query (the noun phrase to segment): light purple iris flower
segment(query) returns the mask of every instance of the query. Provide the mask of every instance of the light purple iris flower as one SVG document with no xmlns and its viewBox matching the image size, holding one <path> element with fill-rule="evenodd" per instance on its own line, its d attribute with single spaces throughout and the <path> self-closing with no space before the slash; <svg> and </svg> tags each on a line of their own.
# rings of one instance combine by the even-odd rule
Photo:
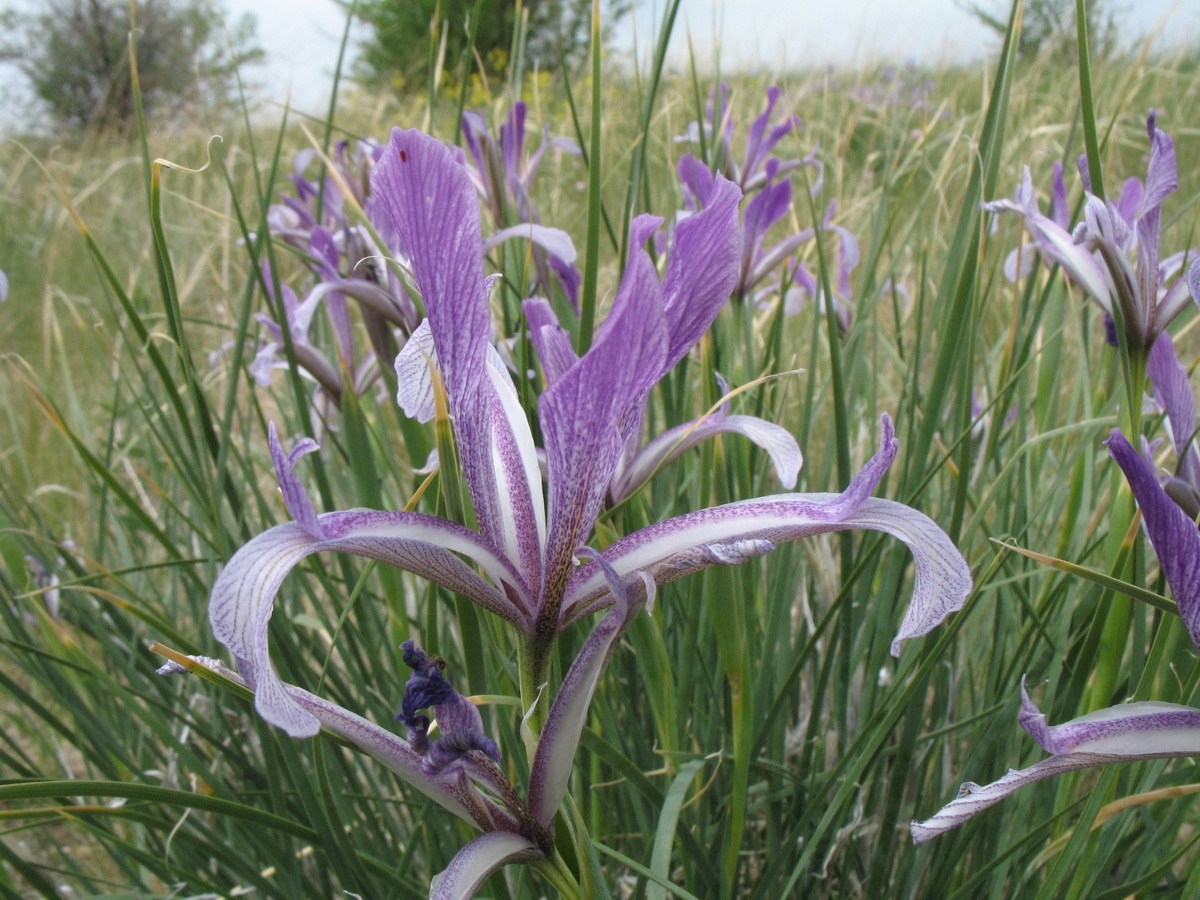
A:
<svg viewBox="0 0 1200 900">
<path fill-rule="evenodd" d="M 994 783 L 982 788 L 972 783 L 964 784 L 958 796 L 928 821 L 912 823 L 912 834 L 918 843 L 957 826 L 1027 784 L 1068 771 L 1130 760 L 1200 755 L 1200 710 L 1163 702 L 1136 702 L 1098 710 L 1057 726 L 1049 726 L 1023 689 L 1020 723 L 1052 756 L 1026 769 L 1011 772 Z M 1200 649 L 1200 534 L 1196 524 L 1166 492 L 1147 453 L 1139 453 L 1117 428 L 1106 442 L 1111 455 L 1123 471 L 1143 516 L 1143 523 L 1191 639 Z M 1170 347 L 1165 332 L 1158 340 L 1154 353 L 1163 353 L 1159 346 Z M 1192 427 L 1195 420 L 1194 403 L 1190 406 Z"/>
<path fill-rule="evenodd" d="M 1200 755 L 1200 710 L 1181 705 L 1150 701 L 1129 703 L 1089 713 L 1057 726 L 1049 726 L 1022 686 L 1022 706 L 1018 722 L 1051 756 L 1022 770 L 1013 770 L 997 781 L 985 786 L 972 783 L 963 784 L 957 797 L 929 819 L 911 824 L 913 839 L 919 843 L 957 827 L 976 814 L 999 802 L 1020 788 L 1049 777 L 1071 771 L 1103 765 L 1137 760 Z"/>
<path fill-rule="evenodd" d="M 822 230 L 836 236 L 838 249 L 837 278 L 833 285 L 833 308 L 839 327 L 844 334 L 851 326 L 853 294 L 850 277 L 860 261 L 861 255 L 857 238 L 845 227 L 832 224 L 837 204 L 831 200 L 822 224 Z M 791 285 L 784 294 L 783 303 L 784 312 L 788 314 L 798 313 L 806 301 L 815 298 L 821 311 L 825 311 L 825 292 L 822 284 L 815 274 L 810 271 L 802 260 L 796 259 L 790 266 Z M 800 234 L 807 239 L 815 234 L 812 229 L 807 229 Z M 889 281 L 881 290 L 886 291 L 892 289 Z M 904 292 L 903 288 L 897 287 L 898 291 Z"/>
<path fill-rule="evenodd" d="M 972 585 L 967 564 L 942 530 L 926 516 L 900 503 L 870 496 L 898 450 L 891 422 L 884 416 L 880 449 L 842 494 L 778 494 L 684 514 L 628 535 L 599 552 L 585 547 L 623 454 L 639 427 L 648 392 L 700 339 L 736 284 L 739 247 L 737 186 L 719 177 L 708 206 L 680 224 L 662 280 L 643 245 L 662 221 L 645 215 L 632 222 L 629 261 L 609 314 L 588 352 L 576 360 L 558 347 L 558 374 L 538 399 L 548 483 L 544 496 L 537 449 L 514 385 L 494 349 L 478 207 L 470 177 L 445 145 L 419 132 L 396 129 L 372 176 L 373 193 L 390 222 L 429 316 L 397 358 L 401 405 L 419 417 L 433 412 L 432 371 L 439 372 L 478 529 L 422 513 L 358 509 L 318 515 L 294 468 L 299 457 L 317 448 L 306 438 L 287 453 L 271 428 L 271 451 L 285 504 L 293 520 L 256 536 L 233 556 L 213 586 L 208 615 L 216 638 L 229 647 L 264 719 L 295 737 L 313 736 L 323 725 L 351 739 L 428 795 L 485 832 L 463 849 L 435 884 L 435 896 L 468 896 L 488 872 L 507 861 L 540 857 L 564 792 L 591 697 L 609 654 L 656 585 L 713 565 L 742 563 L 799 537 L 852 528 L 881 530 L 903 539 L 917 560 L 914 593 L 893 645 L 927 632 L 962 604 Z M 560 630 L 597 611 L 609 610 L 596 624 L 552 701 L 534 756 L 526 805 L 514 810 L 501 787 L 477 771 L 446 763 L 430 775 L 426 759 L 405 741 L 278 679 L 269 657 L 268 626 L 276 593 L 288 572 L 307 556 L 327 550 L 351 553 L 406 569 L 461 595 L 509 622 L 521 632 L 535 685 L 545 680 L 549 649 Z M 472 745 L 460 757 L 481 763 L 487 753 Z"/>
<path fill-rule="evenodd" d="M 1052 166 L 1050 220 L 1064 230 L 1070 230 L 1070 212 L 1061 162 L 1055 161 Z M 1023 240 L 1019 247 L 1010 252 L 1004 263 L 1003 272 L 1008 281 L 1017 281 L 1028 276 L 1032 269 L 1039 244 Z M 1037 200 L 1033 193 L 1033 186 L 1030 177 L 1024 177 L 1018 187 L 1014 201 L 1001 201 L 985 205 L 985 209 L 996 212 L 1014 210 L 1022 214 L 1031 207 L 1037 209 Z"/>
<path fill-rule="evenodd" d="M 464 159 L 464 165 L 499 231 L 489 240 L 492 247 L 509 238 L 526 237 L 531 243 L 533 260 L 542 290 L 549 290 L 551 273 L 572 305 L 576 303 L 581 278 L 575 265 L 576 251 L 566 232 L 544 227 L 530 190 L 545 155 L 550 149 L 581 157 L 580 148 L 572 139 L 559 137 L 551 138 L 548 125 L 543 126 L 542 143 L 532 155 L 525 152 L 526 104 L 517 102 L 494 138 L 482 117 L 471 111 L 463 112 L 462 131 L 469 157 Z M 520 224 L 503 227 L 514 220 Z"/>
<path fill-rule="evenodd" d="M 1164 199 L 1179 187 L 1172 139 L 1156 125 L 1153 111 L 1146 122 L 1151 145 L 1145 184 L 1135 178 L 1128 179 L 1115 203 L 1087 193 L 1084 221 L 1069 232 L 1063 223 L 1040 213 L 1027 168 L 1014 200 L 1001 200 L 983 205 L 990 212 L 1014 212 L 1021 215 L 1038 251 L 1063 267 L 1064 272 L 1103 308 L 1113 321 L 1121 321 L 1129 345 L 1148 350 L 1157 337 L 1184 308 L 1190 296 L 1186 280 L 1178 277 L 1169 288 L 1166 283 L 1181 271 L 1187 258 L 1196 256 L 1192 250 L 1161 258 L 1161 209 Z M 1080 169 L 1087 185 L 1086 167 Z M 1200 268 L 1192 267 L 1200 279 Z"/>
<path fill-rule="evenodd" d="M 774 109 L 782 93 L 779 87 L 773 85 L 766 88 L 766 106 L 750 125 L 741 163 L 735 159 L 733 147 L 734 127 L 727 82 L 710 88 L 703 122 L 692 121 L 683 135 L 676 137 L 676 142 L 701 143 L 701 135 L 712 147 L 710 153 L 715 168 L 736 184 L 747 196 L 768 186 L 772 179 L 789 173 L 805 165 L 814 166 L 819 172 L 810 192 L 815 196 L 822 187 L 824 169 L 815 149 L 805 157 L 782 160 L 770 155 L 779 142 L 803 123 L 798 116 L 785 116 L 772 125 Z M 775 165 L 768 171 L 768 162 Z"/>
<path fill-rule="evenodd" d="M 791 173 L 807 164 L 819 170 L 809 192 L 815 197 L 822 187 L 824 169 L 815 149 L 803 158 L 781 159 L 771 154 L 776 145 L 802 123 L 798 117 L 788 116 L 772 125 L 771 119 L 782 91 L 776 86 L 767 87 L 767 105 L 749 127 L 743 159 L 740 164 L 734 160 L 732 144 L 734 132 L 728 104 L 729 88 L 722 82 L 719 93 L 715 86 L 710 92 L 704 124 L 693 122 L 679 141 L 699 142 L 702 131 L 709 141 L 719 132 L 720 140 L 710 152 L 713 168 L 691 155 L 682 156 L 677 166 L 685 207 L 676 218 L 681 219 L 706 207 L 714 190 L 716 172 L 722 172 L 742 189 L 744 201 L 742 215 L 742 242 L 739 273 L 734 293 L 738 297 L 748 297 L 806 242 L 814 236 L 812 228 L 788 235 L 767 246 L 767 234 L 791 213 L 793 201 Z M 670 243 L 668 238 L 661 243 L 663 249 Z"/>
<path fill-rule="evenodd" d="M 299 366 L 316 379 L 326 399 L 339 406 L 347 389 L 361 395 L 380 379 L 381 366 L 388 366 L 402 343 L 420 321 L 417 310 L 397 273 L 377 262 L 388 254 L 376 241 L 377 228 L 353 223 L 350 213 L 352 205 L 363 211 L 371 225 L 375 210 L 369 186 L 371 172 L 383 149 L 375 142 L 361 141 L 351 145 L 344 141 L 338 144 L 330 161 L 336 176 L 327 173 L 322 187 L 303 176 L 318 156 L 310 149 L 297 155 L 292 181 L 297 193 L 268 210 L 270 233 L 300 252 L 314 280 L 302 302 L 290 286 L 280 283 L 282 322 L 262 313 L 256 317 L 269 334 L 250 367 L 251 374 L 260 385 L 270 384 L 272 370 L 286 365 L 282 358 L 283 332 L 287 327 Z M 334 341 L 333 354 L 325 353 L 309 340 L 309 329 L 319 307 L 325 307 Z M 359 355 L 348 299 L 355 300 L 372 350 Z M 264 265 L 263 284 L 268 295 L 275 300 L 275 280 L 269 267 Z"/>
</svg>

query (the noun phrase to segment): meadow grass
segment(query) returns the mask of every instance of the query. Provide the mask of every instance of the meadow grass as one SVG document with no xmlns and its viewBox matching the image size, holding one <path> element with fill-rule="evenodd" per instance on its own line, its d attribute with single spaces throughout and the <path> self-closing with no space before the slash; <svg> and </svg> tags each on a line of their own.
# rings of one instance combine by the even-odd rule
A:
<svg viewBox="0 0 1200 900">
<path fill-rule="evenodd" d="M 614 656 L 593 703 L 562 828 L 588 835 L 591 857 L 567 860 L 597 897 L 1197 897 L 1192 762 L 1141 762 L 1032 786 L 930 845 L 913 846 L 907 823 L 933 814 L 965 779 L 986 782 L 1044 755 L 1015 724 L 1023 675 L 1052 722 L 1083 712 L 1101 651 L 1095 638 L 1112 597 L 1094 583 L 1004 549 L 1002 540 L 1107 573 L 1116 470 L 1100 442 L 1118 421 L 1124 386 L 1098 310 L 1052 266 L 1010 283 L 1000 267 L 1020 236 L 1015 220 L 992 229 L 978 202 L 1010 195 L 1025 164 L 1044 193 L 1052 161 L 1066 162 L 1071 204 L 1083 198 L 1072 164 L 1085 145 L 1076 68 L 1048 56 L 957 69 L 766 74 L 732 79 L 737 134 L 758 111 L 766 83 L 783 87 L 782 109 L 805 120 L 780 149 L 789 158 L 819 147 L 825 185 L 810 204 L 799 173 L 793 215 L 779 231 L 819 224 L 829 203 L 862 245 L 847 330 L 813 303 L 786 317 L 775 301 L 731 300 L 698 353 L 658 387 L 648 414 L 656 431 L 699 415 L 714 401 L 713 371 L 734 385 L 785 372 L 735 399 L 735 408 L 787 426 L 806 455 L 797 491 L 838 491 L 874 450 L 882 411 L 895 418 L 902 453 L 879 493 L 916 506 L 944 527 L 969 561 L 977 585 L 964 610 L 893 659 L 888 649 L 913 578 L 905 548 L 875 533 L 823 534 L 735 568 L 716 568 L 665 587 Z M 199 168 L 210 134 L 181 127 L 146 132 L 147 151 L 122 141 L 0 150 L 0 264 L 13 284 L 2 327 L 5 412 L 0 424 L 0 893 L 10 896 L 179 897 L 419 897 L 471 833 L 365 757 L 326 738 L 298 742 L 260 721 L 244 698 L 197 678 L 158 678 L 152 640 L 186 653 L 220 656 L 204 612 L 219 567 L 251 536 L 285 519 L 266 447 L 267 420 L 291 435 L 311 430 L 311 384 L 283 371 L 264 389 L 246 376 L 264 300 L 258 262 L 270 252 L 278 278 L 302 290 L 309 272 L 283 245 L 257 241 L 306 135 L 294 114 L 274 130 L 232 118 L 204 173 L 150 167 L 155 156 Z M 677 137 L 701 114 L 711 73 L 668 76 L 644 105 L 653 79 L 606 73 L 599 87 L 600 143 L 591 144 L 591 82 L 542 78 L 468 97 L 451 87 L 400 102 L 356 95 L 337 107 L 332 136 L 385 138 L 391 124 L 417 125 L 453 141 L 460 101 L 498 123 L 517 98 L 529 102 L 531 122 L 601 153 L 598 169 L 569 154 L 548 155 L 534 194 L 543 218 L 584 246 L 592 221 L 600 318 L 616 288 L 628 214 L 680 209 Z M 483 716 L 515 781 L 523 777 L 515 638 L 426 582 L 352 557 L 320 555 L 287 581 L 271 634 L 284 677 L 383 724 L 392 722 L 408 677 L 396 647 L 410 637 L 441 654 L 473 693 L 494 695 Z M 1176 140 L 1181 186 L 1164 211 L 1169 251 L 1195 246 L 1200 179 L 1200 73 L 1192 56 L 1094 60 L 1091 71 L 1102 166 L 1108 185 L 1145 170 L 1147 109 Z M 305 464 L 320 509 L 405 507 L 417 490 L 432 437 L 403 418 L 386 392 L 347 401 Z M 688 453 L 600 523 L 597 545 L 678 512 L 780 490 L 763 453 L 730 436 Z M 1177 616 L 1135 602 L 1110 697 L 1198 703 L 1193 650 Z M 509 866 L 488 881 L 484 896 L 541 897 L 552 889 L 523 866 Z M 1135 539 L 1127 581 L 1166 594 L 1152 551 Z M 836 283 L 836 241 L 823 231 L 800 254 L 829 283 Z M 560 679 L 587 631 L 580 625 L 560 637 L 551 670 Z M 52 615 L 27 554 L 58 576 L 58 610 Z M 1174 331 L 1185 364 L 1198 358 L 1191 309 Z M 1105 819 L 1105 803 L 1135 794 L 1146 800 Z M 320 145 L 328 123 L 304 123 Z"/>
</svg>

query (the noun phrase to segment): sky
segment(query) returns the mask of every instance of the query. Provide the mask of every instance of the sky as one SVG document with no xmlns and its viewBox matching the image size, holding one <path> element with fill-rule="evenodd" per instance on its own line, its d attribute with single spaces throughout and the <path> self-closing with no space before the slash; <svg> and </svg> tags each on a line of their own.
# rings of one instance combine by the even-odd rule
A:
<svg viewBox="0 0 1200 900">
<path fill-rule="evenodd" d="M 951 0 L 684 0 L 672 43 L 672 57 L 680 64 L 685 57 L 688 32 L 703 61 L 711 58 L 717 36 L 723 68 L 752 64 L 774 70 L 801 66 L 866 63 L 878 60 L 931 62 L 966 61 L 995 51 L 996 36 Z M 259 37 L 271 60 L 259 77 L 270 97 L 282 102 L 289 94 L 294 105 L 306 111 L 316 111 L 327 94 L 344 23 L 343 9 L 332 0 L 224 0 L 231 13 L 251 12 L 257 16 Z M 1148 33 L 1165 21 L 1164 34 L 1173 39 L 1200 35 L 1200 0 L 1117 0 L 1117 7 L 1127 7 L 1123 20 L 1133 32 Z M 617 28 L 618 48 L 649 47 L 665 0 L 640 0 L 637 11 Z M 1004 5 L 1004 0 L 983 1 L 986 8 Z"/>
<path fill-rule="evenodd" d="M 996 36 L 951 0 L 685 0 L 672 40 L 672 57 L 678 62 L 684 61 L 688 31 L 703 60 L 719 35 L 722 67 L 753 65 L 777 71 L 787 67 L 835 64 L 855 65 L 877 60 L 945 62 L 975 59 L 996 49 Z M 331 0 L 225 0 L 230 12 L 253 12 L 258 18 L 258 35 L 270 59 L 261 76 L 269 96 L 280 102 L 289 95 L 300 109 L 317 109 L 328 91 L 344 21 L 342 7 Z M 1118 0 L 1117 5 L 1129 7 L 1122 20 L 1131 30 L 1146 34 L 1165 21 L 1164 35 L 1172 38 L 1200 35 L 1200 0 Z M 636 13 L 617 28 L 618 48 L 649 47 L 665 0 L 640 0 Z M 984 6 L 1002 6 L 1005 0 L 984 1 Z"/>
<path fill-rule="evenodd" d="M 701 62 L 710 62 L 719 40 L 722 69 L 750 65 L 770 71 L 833 64 L 860 64 L 881 60 L 937 63 L 976 59 L 995 51 L 996 36 L 951 0 L 683 0 L 669 56 L 680 66 L 686 59 L 688 34 Z M 222 0 L 233 17 L 249 11 L 258 18 L 258 40 L 267 53 L 268 62 L 252 75 L 265 97 L 280 103 L 288 101 L 304 112 L 319 112 L 327 99 L 344 24 L 344 9 L 334 0 Z M 1200 0 L 1115 0 L 1116 6 L 1127 8 L 1123 20 L 1133 32 L 1148 33 L 1165 21 L 1164 33 L 1173 39 L 1200 38 Z M 638 0 L 637 10 L 616 28 L 617 49 L 650 48 L 664 0 Z M 11 66 L 0 66 L 0 89 L 17 75 Z M 981 0 L 987 9 L 1005 5 L 1007 0 Z"/>
</svg>

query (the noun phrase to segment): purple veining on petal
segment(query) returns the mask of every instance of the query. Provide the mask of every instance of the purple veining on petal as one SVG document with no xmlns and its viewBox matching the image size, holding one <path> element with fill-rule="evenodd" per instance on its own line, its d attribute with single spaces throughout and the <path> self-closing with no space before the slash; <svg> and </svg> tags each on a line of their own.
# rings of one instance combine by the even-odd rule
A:
<svg viewBox="0 0 1200 900">
<path fill-rule="evenodd" d="M 236 553 L 215 581 L 209 602 L 209 620 L 216 638 L 253 666 L 246 678 L 254 684 L 256 708 L 264 718 L 297 738 L 316 734 L 317 721 L 289 698 L 270 663 L 267 633 L 275 597 L 286 575 L 307 556 L 324 551 L 347 552 L 405 569 L 456 592 L 521 627 L 526 627 L 525 613 L 509 596 L 528 596 L 528 589 L 506 559 L 466 528 L 426 514 L 364 510 L 355 510 L 318 515 L 317 522 L 326 539 L 318 541 L 297 521 L 276 526 L 253 538 Z M 489 584 L 454 553 L 463 553 L 484 569 L 497 583 Z M 495 585 L 508 585 L 507 591 Z"/>
<path fill-rule="evenodd" d="M 1141 511 L 1145 528 L 1165 576 L 1179 607 L 1180 614 L 1194 643 L 1200 648 L 1200 533 L 1196 525 L 1164 491 L 1151 464 L 1138 454 L 1119 430 L 1114 429 L 1106 443 L 1110 453 L 1123 471 Z"/>
<path fill-rule="evenodd" d="M 734 288 L 737 277 L 737 261 L 740 243 L 737 216 L 737 209 L 741 194 L 735 185 L 718 175 L 704 210 L 679 222 L 662 286 L 663 300 L 668 321 L 669 350 L 656 375 L 655 381 L 676 364 L 696 343 L 711 324 Z"/>
<path fill-rule="evenodd" d="M 925 515 L 894 501 L 869 497 L 897 450 L 889 419 L 884 419 L 881 448 L 842 494 L 783 494 L 743 501 L 686 514 L 652 525 L 613 543 L 604 552 L 606 560 L 621 576 L 642 570 L 660 584 L 723 561 L 718 555 L 704 551 L 709 547 L 747 541 L 764 541 L 773 545 L 821 533 L 850 529 L 880 530 L 900 538 L 908 545 L 917 563 L 914 592 L 891 649 L 898 655 L 902 640 L 925 634 L 948 614 L 961 608 L 973 584 L 966 562 L 941 529 Z M 575 571 L 565 593 L 563 627 L 610 602 L 605 580 L 593 562 Z"/>
<path fill-rule="evenodd" d="M 972 782 L 963 784 L 956 798 L 927 820 L 910 824 L 914 841 L 920 843 L 954 828 L 1025 786 L 1064 772 L 1127 761 L 1200 755 L 1200 710 L 1175 704 L 1151 701 L 1130 703 L 1095 711 L 1056 726 L 1046 724 L 1045 717 L 1028 696 L 1023 685 L 1019 722 L 1051 756 L 1021 770 L 1011 770 L 999 780 L 983 787 Z"/>
<path fill-rule="evenodd" d="M 588 353 L 544 391 L 539 402 L 548 466 L 548 530 L 542 605 L 555 613 L 576 547 L 586 540 L 598 514 L 624 444 L 620 421 L 643 397 L 664 370 L 667 347 L 667 322 L 662 293 L 652 262 L 640 245 L 658 220 L 642 216 L 631 228 L 633 249 L 613 307 Z"/>
<path fill-rule="evenodd" d="M 491 831 L 474 838 L 460 849 L 448 866 L 434 877 L 430 889 L 429 900 L 469 900 L 483 884 L 491 873 L 510 862 L 528 861 L 542 855 L 537 845 L 530 839 L 519 834 L 507 831 Z"/>
<path fill-rule="evenodd" d="M 268 425 L 268 440 L 276 474 L 286 508 L 293 519 L 303 527 L 314 539 L 319 540 L 326 538 L 321 528 L 314 507 L 308 494 L 295 472 L 295 464 L 301 457 L 318 449 L 316 442 L 310 438 L 305 438 L 297 442 L 290 453 L 285 453 L 273 422 Z"/>
</svg>

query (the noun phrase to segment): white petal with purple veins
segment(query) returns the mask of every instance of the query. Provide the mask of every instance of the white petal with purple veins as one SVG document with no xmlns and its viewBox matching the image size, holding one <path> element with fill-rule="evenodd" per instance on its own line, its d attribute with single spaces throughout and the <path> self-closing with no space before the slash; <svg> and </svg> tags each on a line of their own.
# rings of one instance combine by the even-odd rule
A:
<svg viewBox="0 0 1200 900">
<path fill-rule="evenodd" d="M 492 831 L 474 838 L 459 851 L 448 866 L 433 879 L 429 896 L 430 900 L 470 900 L 492 872 L 509 862 L 526 861 L 542 854 L 535 843 L 521 835 L 505 831 Z"/>
<path fill-rule="evenodd" d="M 1057 726 L 1046 726 L 1044 716 L 1030 700 L 1022 687 L 1021 724 L 1052 756 L 1022 770 L 1011 770 L 1004 777 L 984 787 L 969 782 L 961 786 L 958 796 L 929 819 L 911 824 L 913 839 L 919 843 L 954 828 L 1028 784 L 1068 771 L 1135 760 L 1200 755 L 1200 710 L 1175 704 L 1150 701 L 1125 704 L 1092 712 Z"/>
</svg>

